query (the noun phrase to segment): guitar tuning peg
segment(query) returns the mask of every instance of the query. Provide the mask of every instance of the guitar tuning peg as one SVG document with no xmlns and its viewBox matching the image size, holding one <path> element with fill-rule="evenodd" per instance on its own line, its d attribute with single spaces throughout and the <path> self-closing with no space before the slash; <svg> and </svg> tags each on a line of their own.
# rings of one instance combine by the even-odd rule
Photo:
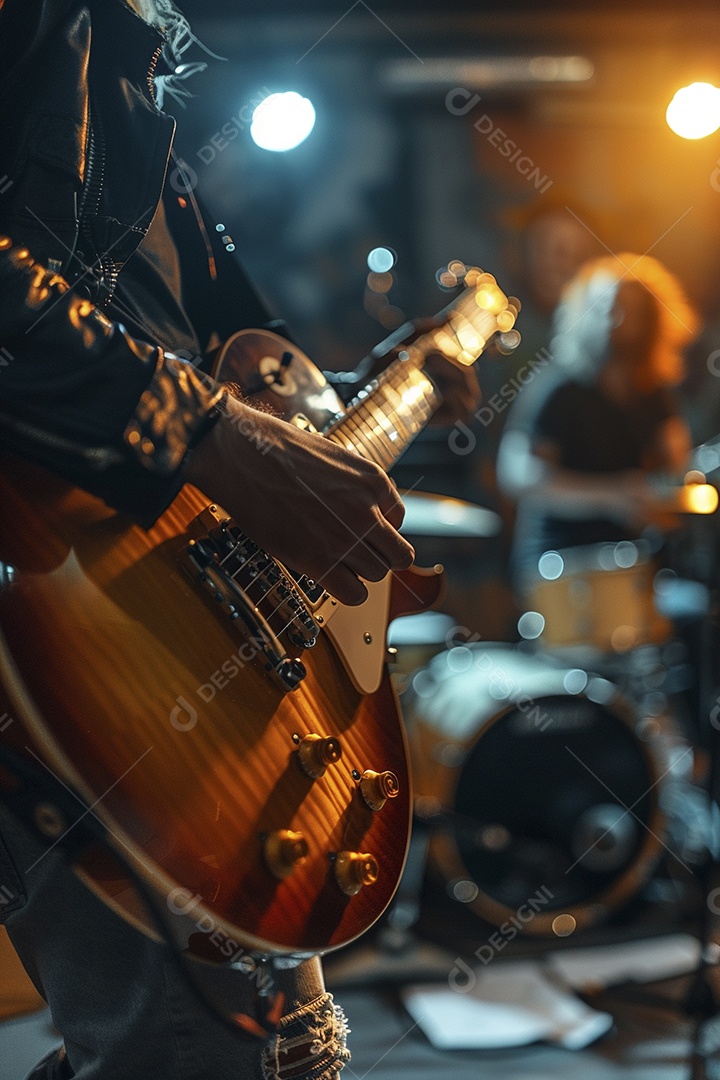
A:
<svg viewBox="0 0 720 1080">
<path fill-rule="evenodd" d="M 508 355 L 514 351 L 520 343 L 521 339 L 521 334 L 515 329 L 498 334 L 495 340 L 496 347 L 499 352 L 504 355 Z"/>
<path fill-rule="evenodd" d="M 459 284 L 457 276 L 444 266 L 437 271 L 435 276 L 436 282 L 440 288 L 449 291 L 453 290 Z"/>
<path fill-rule="evenodd" d="M 515 321 L 515 313 L 509 306 L 508 309 L 500 312 L 496 317 L 496 322 L 498 330 L 502 332 L 509 332 L 514 327 Z"/>
<path fill-rule="evenodd" d="M 448 262 L 447 266 L 442 266 L 435 274 L 437 284 L 442 288 L 449 291 L 461 285 L 473 285 L 478 275 L 483 273 L 476 267 L 468 266 L 460 260 L 455 259 Z"/>
</svg>

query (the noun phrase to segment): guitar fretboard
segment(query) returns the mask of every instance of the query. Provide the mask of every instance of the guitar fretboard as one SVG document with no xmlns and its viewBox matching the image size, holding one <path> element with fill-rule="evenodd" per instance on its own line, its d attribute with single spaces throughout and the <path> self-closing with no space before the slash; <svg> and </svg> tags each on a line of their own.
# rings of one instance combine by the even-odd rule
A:
<svg viewBox="0 0 720 1080">
<path fill-rule="evenodd" d="M 374 382 L 363 391 L 340 419 L 327 430 L 326 437 L 374 462 L 386 470 L 390 468 L 426 423 L 439 403 L 439 396 L 432 382 L 409 356 L 407 360 L 397 360 Z"/>
<path fill-rule="evenodd" d="M 508 299 L 498 286 L 493 276 L 472 267 L 465 275 L 466 289 L 462 295 L 437 316 L 438 325 L 406 346 L 397 358 L 377 380 L 364 389 L 348 409 L 325 433 L 326 437 L 374 462 L 386 470 L 390 468 L 426 423 L 439 404 L 440 396 L 430 379 L 423 373 L 423 365 L 429 353 L 439 353 L 460 366 L 470 366 L 483 351 L 490 337 L 497 332 L 508 334 L 514 325 L 520 303 L 513 298 Z"/>
</svg>

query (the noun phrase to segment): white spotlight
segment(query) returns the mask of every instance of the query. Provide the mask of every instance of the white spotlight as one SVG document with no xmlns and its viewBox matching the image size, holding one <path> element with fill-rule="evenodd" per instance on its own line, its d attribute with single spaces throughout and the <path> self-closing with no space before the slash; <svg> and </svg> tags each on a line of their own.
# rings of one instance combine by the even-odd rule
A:
<svg viewBox="0 0 720 1080">
<path fill-rule="evenodd" d="M 315 109 L 310 101 L 294 91 L 270 94 L 254 110 L 250 131 L 252 139 L 261 148 L 277 152 L 290 150 L 297 146 L 307 138 L 315 123 Z"/>
<path fill-rule="evenodd" d="M 677 91 L 666 111 L 666 120 L 671 129 L 677 134 L 686 139 L 701 139 L 713 133 L 720 127 L 720 90 L 711 84 L 704 82 L 696 82 Z"/>
</svg>

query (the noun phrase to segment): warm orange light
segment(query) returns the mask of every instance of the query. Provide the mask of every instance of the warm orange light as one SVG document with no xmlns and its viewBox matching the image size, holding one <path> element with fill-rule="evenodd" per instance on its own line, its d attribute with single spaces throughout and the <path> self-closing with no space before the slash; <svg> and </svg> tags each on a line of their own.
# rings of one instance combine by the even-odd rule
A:
<svg viewBox="0 0 720 1080">
<path fill-rule="evenodd" d="M 681 512 L 697 514 L 711 514 L 715 512 L 718 506 L 718 491 L 713 485 L 695 483 L 686 485 L 681 490 Z"/>
<path fill-rule="evenodd" d="M 682 88 L 676 92 L 666 111 L 667 123 L 676 134 L 687 139 L 701 139 L 713 133 L 720 127 L 720 90 L 711 84 L 704 82 L 696 82 Z"/>
</svg>

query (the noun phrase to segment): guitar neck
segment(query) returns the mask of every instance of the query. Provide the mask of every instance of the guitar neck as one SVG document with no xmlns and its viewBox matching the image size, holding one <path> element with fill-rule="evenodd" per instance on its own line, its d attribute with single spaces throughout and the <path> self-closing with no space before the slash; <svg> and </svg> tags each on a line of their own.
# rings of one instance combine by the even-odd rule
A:
<svg viewBox="0 0 720 1080">
<path fill-rule="evenodd" d="M 395 360 L 378 379 L 367 387 L 350 406 L 345 414 L 326 431 L 326 437 L 372 461 L 388 471 L 413 439 L 425 425 L 440 402 L 440 396 L 433 384 L 422 369 L 424 354 L 421 360 L 411 346 L 404 358 Z"/>
<path fill-rule="evenodd" d="M 482 353 L 490 337 L 497 332 L 506 333 L 513 327 L 519 303 L 504 296 L 491 275 L 476 271 L 466 279 L 468 287 L 458 300 L 438 315 L 438 325 L 403 348 L 398 357 L 378 378 L 361 392 L 345 413 L 326 430 L 325 436 L 388 470 L 428 421 L 440 402 L 440 394 L 423 370 L 427 356 L 436 352 L 458 366 L 471 366 Z"/>
</svg>

